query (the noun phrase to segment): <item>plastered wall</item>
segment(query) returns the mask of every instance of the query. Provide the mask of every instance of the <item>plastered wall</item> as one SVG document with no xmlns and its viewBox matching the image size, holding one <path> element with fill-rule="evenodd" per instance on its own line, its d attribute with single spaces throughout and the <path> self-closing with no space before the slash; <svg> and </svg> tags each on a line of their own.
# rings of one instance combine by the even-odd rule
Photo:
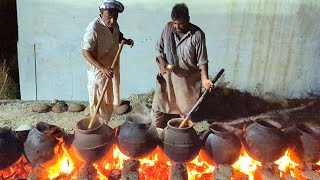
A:
<svg viewBox="0 0 320 180">
<path fill-rule="evenodd" d="M 253 92 L 272 92 L 288 98 L 305 97 L 309 91 L 320 92 L 320 8 L 320 1 L 314 0 L 215 0 L 189 0 L 184 2 L 190 7 L 191 22 L 199 26 L 206 34 L 207 46 L 209 57 L 209 74 L 214 75 L 222 68 L 226 68 L 225 79 L 232 87 Z M 84 31 L 88 23 L 98 15 L 98 0 L 77 1 L 73 0 L 17 0 L 19 35 L 18 49 L 21 96 L 22 100 L 47 100 L 54 99 L 77 100 L 87 100 L 86 77 L 86 65 L 81 53 L 81 42 Z M 171 6 L 180 1 L 172 0 L 157 1 L 153 0 L 122 0 L 126 10 L 119 17 L 120 27 L 125 36 L 135 40 L 135 45 L 132 49 L 124 46 L 121 56 L 121 94 L 124 99 L 132 94 L 147 92 L 155 87 L 155 77 L 158 71 L 155 61 L 155 44 L 165 23 L 170 20 Z"/>
</svg>

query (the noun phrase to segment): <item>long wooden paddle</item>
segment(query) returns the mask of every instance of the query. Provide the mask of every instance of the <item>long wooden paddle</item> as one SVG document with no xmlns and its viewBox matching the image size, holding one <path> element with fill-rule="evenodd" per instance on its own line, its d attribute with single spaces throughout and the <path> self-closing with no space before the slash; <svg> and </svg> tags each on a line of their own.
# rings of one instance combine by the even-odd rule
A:
<svg viewBox="0 0 320 180">
<path fill-rule="evenodd" d="M 111 78 L 107 78 L 103 88 L 102 93 L 97 105 L 96 104 L 95 110 L 91 118 L 90 122 L 88 126 L 88 129 L 91 129 L 94 122 L 96 118 L 98 112 L 100 108 L 102 102 L 104 98 L 105 92 L 106 92 L 108 83 Z M 113 69 L 115 65 L 119 58 L 119 56 L 123 47 L 124 43 L 124 40 L 122 40 L 120 44 L 119 48 L 116 54 L 112 64 L 111 69 Z"/>
<path fill-rule="evenodd" d="M 179 126 L 179 128 L 183 128 L 187 123 L 190 117 L 191 113 L 197 109 L 199 105 L 202 101 L 209 90 L 210 89 L 206 89 L 196 103 L 192 108 L 184 119 Z M 212 81 L 213 84 L 218 80 L 225 70 L 222 68 L 219 72 L 214 78 Z"/>
</svg>

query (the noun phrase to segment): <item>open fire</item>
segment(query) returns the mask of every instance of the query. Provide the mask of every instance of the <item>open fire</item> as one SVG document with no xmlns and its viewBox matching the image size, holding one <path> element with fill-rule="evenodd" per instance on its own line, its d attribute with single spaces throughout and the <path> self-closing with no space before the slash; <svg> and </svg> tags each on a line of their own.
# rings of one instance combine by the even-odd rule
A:
<svg viewBox="0 0 320 180">
<path fill-rule="evenodd" d="M 38 167 L 32 167 L 23 156 L 12 166 L 4 170 L 0 171 L 0 179 L 2 180 L 33 177 L 38 177 L 38 179 L 77 179 L 77 176 L 83 163 L 73 156 L 72 150 L 60 145 L 61 150 L 54 159 L 44 164 L 42 164 Z M 173 164 L 165 156 L 161 149 L 158 147 L 151 155 L 143 159 L 139 159 L 141 165 L 139 169 L 139 178 L 142 180 L 163 180 L 168 179 L 170 166 Z M 112 174 L 112 171 L 116 170 L 120 173 L 123 168 L 124 161 L 130 159 L 130 158 L 121 153 L 116 144 L 113 146 L 108 154 L 100 161 L 94 165 L 97 174 L 96 179 L 103 180 L 109 179 Z M 249 179 L 251 180 L 258 179 L 255 172 L 264 165 L 250 157 L 243 149 L 240 158 L 232 166 L 234 173 L 231 179 Z M 215 167 L 208 164 L 198 156 L 192 161 L 187 163 L 188 179 L 201 180 L 213 179 L 213 174 Z M 290 159 L 289 149 L 285 155 L 275 162 L 278 170 L 277 176 L 280 177 L 287 175 L 300 179 L 297 175 L 295 170 L 299 165 Z M 320 174 L 319 169 L 314 171 Z M 320 161 L 316 164 L 320 166 Z"/>
</svg>

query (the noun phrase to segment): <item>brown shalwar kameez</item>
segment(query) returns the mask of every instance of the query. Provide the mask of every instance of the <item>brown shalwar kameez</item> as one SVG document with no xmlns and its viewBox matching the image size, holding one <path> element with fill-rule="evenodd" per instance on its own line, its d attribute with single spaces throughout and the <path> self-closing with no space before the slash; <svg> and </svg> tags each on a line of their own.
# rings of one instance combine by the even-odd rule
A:
<svg viewBox="0 0 320 180">
<path fill-rule="evenodd" d="M 177 58 L 176 67 L 173 72 L 162 75 L 159 73 L 157 77 L 155 93 L 152 106 L 154 112 L 159 113 L 186 115 L 199 98 L 202 84 L 201 81 L 201 76 L 199 66 L 208 63 L 207 52 L 205 42 L 205 34 L 200 28 L 190 23 L 190 30 L 186 33 L 184 37 L 179 40 L 178 35 L 174 33 L 174 38 Z M 173 25 L 172 23 L 168 23 L 162 33 L 161 37 L 156 46 L 157 53 L 157 57 L 163 57 L 164 59 L 168 59 L 167 44 L 166 29 Z"/>
</svg>

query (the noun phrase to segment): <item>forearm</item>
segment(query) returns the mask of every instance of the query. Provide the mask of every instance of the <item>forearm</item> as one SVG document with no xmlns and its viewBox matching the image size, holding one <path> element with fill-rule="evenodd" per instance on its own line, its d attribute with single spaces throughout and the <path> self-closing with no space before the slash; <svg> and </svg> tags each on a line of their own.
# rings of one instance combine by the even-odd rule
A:
<svg viewBox="0 0 320 180">
<path fill-rule="evenodd" d="M 121 41 L 124 41 L 124 44 L 129 45 L 133 44 L 132 43 L 130 39 L 125 38 L 122 32 L 120 32 L 119 37 L 119 43 L 121 43 Z"/>
<path fill-rule="evenodd" d="M 201 80 L 205 80 L 208 79 L 208 64 L 203 64 L 205 65 L 200 65 L 199 68 L 201 76 Z"/>
<path fill-rule="evenodd" d="M 165 67 L 168 63 L 167 62 L 163 57 L 159 56 L 158 55 L 157 59 L 160 67 Z"/>
<path fill-rule="evenodd" d="M 92 55 L 92 53 L 88 50 L 83 49 L 82 51 L 83 55 L 88 62 L 94 66 L 99 69 L 100 69 L 104 66 Z"/>
</svg>

